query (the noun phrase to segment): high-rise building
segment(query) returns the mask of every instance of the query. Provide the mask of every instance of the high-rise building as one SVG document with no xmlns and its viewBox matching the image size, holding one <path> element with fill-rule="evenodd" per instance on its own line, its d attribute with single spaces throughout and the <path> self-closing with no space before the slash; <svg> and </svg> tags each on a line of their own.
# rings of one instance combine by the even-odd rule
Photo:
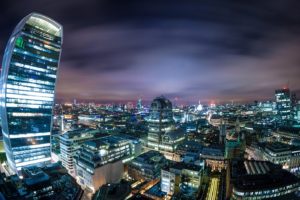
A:
<svg viewBox="0 0 300 200">
<path fill-rule="evenodd" d="M 2 86 L 1 95 L 1 108 L 2 130 L 8 163 L 13 172 L 19 172 L 23 167 L 32 165 L 41 166 L 51 161 L 50 141 L 50 137 L 52 125 L 52 116 L 55 93 L 55 89 L 56 77 L 60 58 L 63 32 L 62 26 L 53 20 L 43 15 L 35 13 L 31 13 L 20 21 L 14 30 L 8 42 L 3 59 L 1 79 Z"/>
<path fill-rule="evenodd" d="M 103 133 L 102 134 L 99 130 L 89 129 L 79 129 L 77 130 L 69 131 L 62 134 L 59 137 L 60 154 L 59 156 L 61 163 L 62 161 L 62 166 L 66 168 L 71 176 L 75 177 L 75 167 L 74 158 L 76 151 L 78 151 L 81 147 L 86 141 L 90 141 L 95 139 L 107 136 L 107 134 Z"/>
<path fill-rule="evenodd" d="M 279 89 L 275 91 L 275 95 L 276 103 L 277 113 L 279 117 L 283 120 L 287 120 L 291 118 L 291 101 L 290 90 L 287 88 L 282 88 L 284 89 Z"/>
<path fill-rule="evenodd" d="M 157 150 L 159 149 L 161 144 L 162 144 L 162 138 L 164 134 L 168 131 L 172 130 L 174 128 L 174 124 L 172 108 L 172 104 L 169 100 L 162 96 L 156 98 L 152 101 L 150 111 L 150 115 L 147 121 L 148 121 L 149 126 L 148 139 L 148 145 L 149 147 Z"/>
<path fill-rule="evenodd" d="M 85 142 L 77 152 L 75 156 L 76 172 L 76 178 L 79 184 L 84 188 L 88 188 L 94 192 L 100 187 L 104 184 L 109 183 L 117 183 L 121 179 L 123 175 L 124 169 L 123 163 L 128 161 L 139 155 L 141 150 L 141 146 L 140 142 L 135 139 L 129 139 L 128 137 L 120 135 L 114 135 Z"/>
<path fill-rule="evenodd" d="M 294 117 L 295 121 L 297 121 L 299 124 L 300 120 L 300 102 L 299 100 L 295 107 L 295 113 Z"/>
<path fill-rule="evenodd" d="M 221 124 L 219 126 L 219 144 L 223 144 L 225 143 L 226 133 L 226 125 L 222 117 Z"/>
<path fill-rule="evenodd" d="M 137 106 L 136 106 L 138 111 L 141 112 L 143 109 L 142 100 L 140 97 L 137 102 Z"/>
</svg>

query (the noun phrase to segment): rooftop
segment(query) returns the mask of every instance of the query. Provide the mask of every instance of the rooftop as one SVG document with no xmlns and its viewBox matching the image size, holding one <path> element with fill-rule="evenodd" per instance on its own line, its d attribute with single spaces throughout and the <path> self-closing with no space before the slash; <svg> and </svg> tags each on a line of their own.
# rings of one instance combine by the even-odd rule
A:
<svg viewBox="0 0 300 200">
<path fill-rule="evenodd" d="M 202 168 L 202 167 L 197 165 L 184 163 L 185 162 L 171 162 L 168 166 L 163 169 L 167 170 L 174 169 L 180 170 L 184 170 L 184 169 L 188 170 L 195 171 L 199 172 Z"/>
<path fill-rule="evenodd" d="M 273 189 L 289 185 L 296 183 L 300 184 L 300 180 L 296 176 L 289 172 L 285 170 L 281 169 L 281 167 L 273 164 L 269 162 L 263 161 L 246 160 L 244 161 L 238 161 L 232 164 L 233 168 L 231 173 L 235 173 L 234 188 L 239 191 L 252 192 L 250 191 L 264 190 Z"/>
<path fill-rule="evenodd" d="M 85 145 L 90 147 L 98 149 L 102 149 L 103 147 L 108 148 L 124 144 L 128 143 L 129 140 L 123 138 L 119 136 L 107 136 L 105 137 L 99 138 L 89 141 L 85 142 Z"/>
<path fill-rule="evenodd" d="M 132 160 L 135 161 L 140 162 L 144 162 L 150 164 L 158 163 L 165 159 L 164 155 L 157 151 L 152 150 L 147 152 L 146 152 L 140 155 L 134 159 Z"/>
<path fill-rule="evenodd" d="M 78 129 L 70 131 L 69 131 L 59 136 L 64 138 L 67 139 L 74 139 L 88 137 L 101 137 L 101 136 L 103 137 L 109 135 L 100 131 L 102 130 L 88 129 Z"/>
<path fill-rule="evenodd" d="M 172 105 L 171 101 L 167 99 L 163 96 L 158 96 L 160 97 L 157 97 L 152 101 L 151 106 L 151 110 L 168 110 L 172 109 Z"/>
<path fill-rule="evenodd" d="M 279 152 L 291 150 L 291 146 L 290 145 L 278 142 L 274 142 L 272 143 L 268 143 L 266 144 L 266 148 L 274 152 Z"/>
<path fill-rule="evenodd" d="M 289 172 L 284 170 L 273 170 L 265 174 L 246 175 L 239 178 L 234 186 L 236 189 L 244 191 L 252 191 L 269 189 L 273 189 L 297 183 L 299 184 L 300 183 L 298 178 Z"/>
<path fill-rule="evenodd" d="M 167 132 L 163 135 L 163 137 L 167 137 L 171 140 L 176 140 L 185 136 L 185 134 L 183 130 L 181 129 L 174 129 L 176 130 L 172 130 Z"/>
<path fill-rule="evenodd" d="M 48 17 L 45 16 L 37 13 L 32 13 L 26 17 L 28 17 L 28 19 L 26 22 L 26 23 L 43 31 L 55 36 L 60 36 L 61 38 L 62 32 L 62 26 L 53 20 Z"/>
<path fill-rule="evenodd" d="M 101 187 L 95 194 L 92 199 L 95 200 L 122 200 L 126 198 L 130 193 L 131 189 L 131 187 L 129 183 L 124 181 L 119 182 L 121 183 L 115 184 L 106 184 L 102 186 Z"/>
</svg>

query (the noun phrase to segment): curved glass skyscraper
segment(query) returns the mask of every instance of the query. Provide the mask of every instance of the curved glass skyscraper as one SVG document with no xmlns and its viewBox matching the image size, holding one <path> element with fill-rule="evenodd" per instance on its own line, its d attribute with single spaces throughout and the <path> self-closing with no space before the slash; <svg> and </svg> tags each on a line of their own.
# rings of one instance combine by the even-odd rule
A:
<svg viewBox="0 0 300 200">
<path fill-rule="evenodd" d="M 2 67 L 1 82 L 2 86 L 1 95 L 1 107 L 2 129 L 6 153 L 9 165 L 12 170 L 17 173 L 22 167 L 33 165 L 41 166 L 50 162 L 51 158 L 50 143 L 50 134 L 52 126 L 52 116 L 55 93 L 55 86 L 57 73 L 60 57 L 63 34 L 61 25 L 49 18 L 40 14 L 32 13 L 21 20 L 21 21 L 16 27 L 8 42 L 3 60 Z"/>
</svg>

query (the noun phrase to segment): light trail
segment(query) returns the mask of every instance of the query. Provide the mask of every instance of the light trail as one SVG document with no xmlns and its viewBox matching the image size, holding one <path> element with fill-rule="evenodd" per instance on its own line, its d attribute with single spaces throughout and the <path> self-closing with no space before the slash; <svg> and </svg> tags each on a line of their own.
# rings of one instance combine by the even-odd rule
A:
<svg viewBox="0 0 300 200">
<path fill-rule="evenodd" d="M 210 182 L 209 188 L 206 198 L 206 200 L 218 200 L 218 196 L 219 184 L 220 181 L 219 178 L 212 178 Z"/>
</svg>

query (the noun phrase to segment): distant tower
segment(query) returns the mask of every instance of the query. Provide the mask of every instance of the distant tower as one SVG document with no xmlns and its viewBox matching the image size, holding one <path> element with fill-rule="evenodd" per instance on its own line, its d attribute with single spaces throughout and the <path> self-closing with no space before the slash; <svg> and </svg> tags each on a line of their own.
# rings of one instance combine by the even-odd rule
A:
<svg viewBox="0 0 300 200">
<path fill-rule="evenodd" d="M 291 95 L 291 104 L 293 107 L 297 105 L 295 104 L 299 103 L 297 101 L 297 97 L 295 92 L 292 92 Z"/>
<path fill-rule="evenodd" d="M 131 110 L 134 109 L 134 106 L 132 102 L 127 102 L 126 106 L 127 104 L 127 110 Z"/>
<path fill-rule="evenodd" d="M 277 114 L 283 121 L 287 120 L 291 118 L 291 101 L 290 90 L 287 88 L 282 88 L 284 89 L 279 89 L 275 91 L 275 96 L 276 104 Z"/>
<path fill-rule="evenodd" d="M 225 143 L 226 133 L 226 125 L 222 117 L 221 122 L 221 123 L 219 127 L 219 142 L 220 144 L 224 144 Z"/>
<path fill-rule="evenodd" d="M 197 107 L 197 111 L 202 111 L 203 110 L 203 106 L 201 104 L 200 99 Z"/>
<path fill-rule="evenodd" d="M 9 167 L 16 173 L 20 172 L 23 167 L 32 165 L 43 166 L 51 161 L 50 138 L 52 126 L 53 108 L 55 93 L 56 78 L 60 59 L 61 48 L 63 39 L 63 33 L 62 26 L 53 20 L 43 15 L 35 13 L 31 13 L 20 21 L 13 32 L 6 47 L 3 59 L 1 78 L 2 87 L 1 106 L 2 130 L 4 138 L 4 144 Z"/>
<path fill-rule="evenodd" d="M 74 99 L 73 104 L 76 105 L 77 105 L 77 101 L 78 100 Z"/>
<path fill-rule="evenodd" d="M 237 118 L 235 124 L 235 129 L 236 133 L 238 133 L 239 135 L 240 131 L 240 123 L 239 118 Z"/>
<path fill-rule="evenodd" d="M 186 112 L 184 112 L 184 114 L 182 122 L 184 123 L 188 122 L 188 113 Z"/>
<path fill-rule="evenodd" d="M 137 109 L 138 111 L 142 111 L 143 109 L 142 100 L 140 97 L 137 102 Z"/>
</svg>

